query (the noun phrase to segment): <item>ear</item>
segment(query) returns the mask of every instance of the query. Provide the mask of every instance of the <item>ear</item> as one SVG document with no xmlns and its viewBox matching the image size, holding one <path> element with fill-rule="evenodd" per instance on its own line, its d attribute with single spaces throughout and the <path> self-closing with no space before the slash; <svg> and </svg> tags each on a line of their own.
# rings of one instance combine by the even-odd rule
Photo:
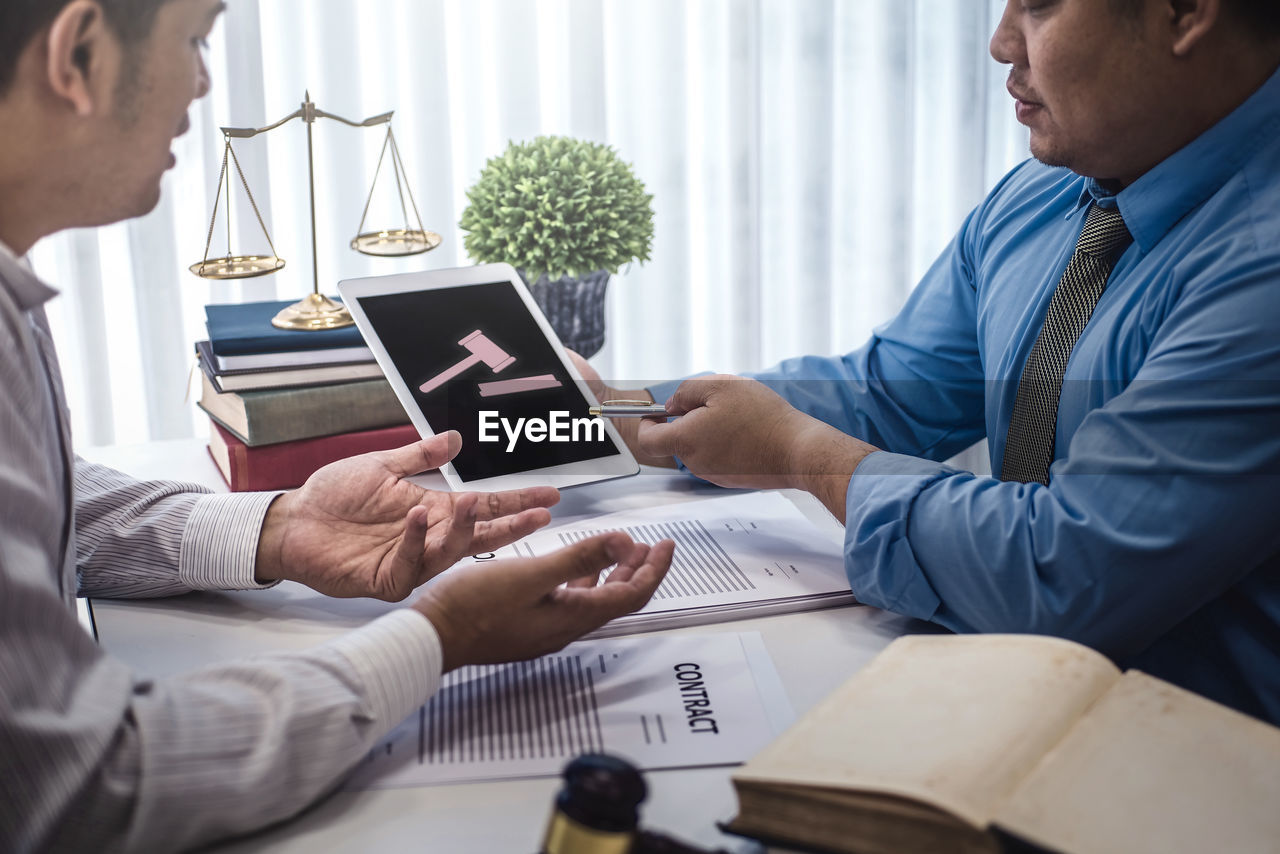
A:
<svg viewBox="0 0 1280 854">
<path fill-rule="evenodd" d="M 1221 13 L 1221 0 L 1169 0 L 1171 33 L 1171 46 L 1175 56 L 1184 57 L 1190 53 L 1195 46 L 1202 42 L 1211 30 L 1220 23 Z"/>
<path fill-rule="evenodd" d="M 53 94 L 67 102 L 78 116 L 88 116 L 92 114 L 100 98 L 104 97 L 105 61 L 116 41 L 106 22 L 102 8 L 93 0 L 72 0 L 58 14 L 50 26 L 47 38 L 47 79 Z"/>
</svg>

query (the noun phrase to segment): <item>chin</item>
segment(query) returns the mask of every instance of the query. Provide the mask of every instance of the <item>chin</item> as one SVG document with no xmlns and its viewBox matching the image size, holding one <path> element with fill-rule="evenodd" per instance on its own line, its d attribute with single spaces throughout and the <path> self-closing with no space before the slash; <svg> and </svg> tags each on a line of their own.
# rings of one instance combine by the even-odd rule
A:
<svg viewBox="0 0 1280 854">
<path fill-rule="evenodd" d="M 1033 131 L 1030 143 L 1030 153 L 1032 157 L 1044 165 L 1054 167 L 1071 167 L 1071 160 L 1066 153 L 1061 151 L 1043 139 L 1038 139 Z"/>
<path fill-rule="evenodd" d="M 153 189 L 136 197 L 132 205 L 117 217 L 117 221 L 145 216 L 156 208 L 161 198 L 161 190 L 158 182 Z"/>
</svg>

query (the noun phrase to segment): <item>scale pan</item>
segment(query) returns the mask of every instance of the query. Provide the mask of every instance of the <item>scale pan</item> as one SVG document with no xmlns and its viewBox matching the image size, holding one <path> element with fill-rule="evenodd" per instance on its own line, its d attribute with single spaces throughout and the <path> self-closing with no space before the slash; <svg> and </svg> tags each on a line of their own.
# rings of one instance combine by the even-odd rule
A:
<svg viewBox="0 0 1280 854">
<path fill-rule="evenodd" d="M 285 261 L 277 256 L 246 255 L 248 256 L 228 256 L 208 259 L 191 265 L 189 269 L 192 273 L 202 278 L 220 280 L 247 278 L 270 274 L 278 271 L 285 266 Z"/>
<path fill-rule="evenodd" d="M 405 256 L 423 253 L 435 248 L 441 243 L 442 239 L 437 233 L 418 229 L 392 229 L 358 234 L 351 242 L 351 248 L 364 254 L 384 257 Z"/>
</svg>

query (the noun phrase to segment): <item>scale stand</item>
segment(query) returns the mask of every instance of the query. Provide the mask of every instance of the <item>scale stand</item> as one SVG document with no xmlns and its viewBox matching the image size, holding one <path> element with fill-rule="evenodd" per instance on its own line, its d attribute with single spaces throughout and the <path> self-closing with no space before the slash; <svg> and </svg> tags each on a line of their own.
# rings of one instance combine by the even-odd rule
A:
<svg viewBox="0 0 1280 854">
<path fill-rule="evenodd" d="M 349 326 L 354 322 L 346 307 L 320 293 L 318 278 L 312 126 L 318 118 L 328 118 L 356 128 L 387 125 L 387 133 L 356 237 L 351 240 L 351 248 L 365 254 L 382 257 L 406 256 L 426 252 L 441 244 L 440 234 L 425 230 L 406 178 L 404 166 L 390 124 L 393 111 L 355 122 L 318 109 L 307 92 L 299 110 L 264 128 L 221 128 L 225 141 L 223 161 L 203 259 L 188 268 L 196 275 L 207 279 L 222 280 L 255 277 L 277 272 L 286 265 L 278 255 L 234 150 L 231 140 L 252 138 L 275 129 L 294 119 L 301 119 L 307 126 L 307 139 L 313 271 L 313 292 L 297 303 L 282 310 L 272 320 L 272 325 L 283 329 L 311 331 Z M 227 174 L 232 164 L 235 168 L 271 251 L 272 255 L 234 255 L 231 251 L 231 182 Z M 382 165 L 389 150 L 405 225 L 401 228 L 365 232 L 364 226 Z M 218 208 L 225 187 L 227 209 L 227 255 L 217 258 L 209 257 Z M 418 227 L 412 229 L 409 217 L 410 208 Z"/>
</svg>

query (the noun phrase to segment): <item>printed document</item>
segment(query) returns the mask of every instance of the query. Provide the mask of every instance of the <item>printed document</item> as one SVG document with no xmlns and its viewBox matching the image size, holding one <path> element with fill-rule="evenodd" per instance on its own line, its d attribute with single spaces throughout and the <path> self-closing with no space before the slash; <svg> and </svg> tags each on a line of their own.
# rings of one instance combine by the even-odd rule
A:
<svg viewBox="0 0 1280 854">
<path fill-rule="evenodd" d="M 582 641 L 540 659 L 512 664 L 463 667 L 446 675 L 440 691 L 369 753 L 345 784 L 349 790 L 558 775 L 567 762 L 583 752 L 607 752 L 625 758 L 643 770 L 744 763 L 791 724 L 793 713 L 758 633 L 719 634 Z"/>
<path fill-rule="evenodd" d="M 639 611 L 610 622 L 590 637 L 608 637 L 637 632 L 822 608 L 854 601 L 844 569 L 842 544 L 836 535 L 822 531 L 784 496 L 775 492 L 755 492 L 610 514 L 582 522 L 544 529 L 480 560 L 546 554 L 598 533 L 621 530 L 637 541 L 652 544 L 669 537 L 677 543 L 670 571 L 650 602 Z"/>
</svg>

